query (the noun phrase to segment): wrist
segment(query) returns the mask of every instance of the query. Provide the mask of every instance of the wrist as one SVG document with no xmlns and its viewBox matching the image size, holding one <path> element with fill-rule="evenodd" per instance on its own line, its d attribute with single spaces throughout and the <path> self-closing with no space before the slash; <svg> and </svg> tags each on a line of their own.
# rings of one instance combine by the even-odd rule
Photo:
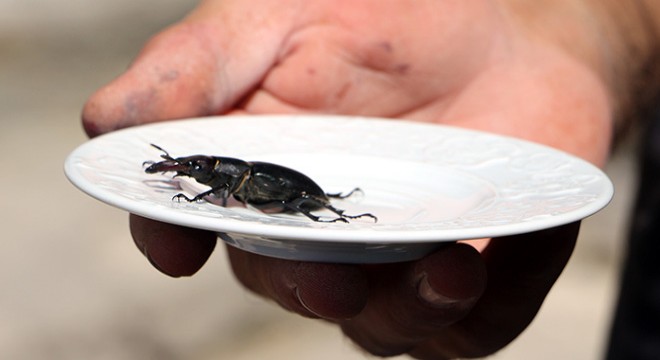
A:
<svg viewBox="0 0 660 360">
<path fill-rule="evenodd" d="M 502 5 L 513 22 L 521 28 L 530 41 L 543 41 L 555 46 L 584 65 L 593 72 L 606 88 L 610 99 L 611 111 L 615 120 L 615 134 L 619 135 L 644 113 L 660 89 L 660 5 L 654 0 L 577 0 L 573 1 L 555 0 L 502 0 Z"/>
</svg>

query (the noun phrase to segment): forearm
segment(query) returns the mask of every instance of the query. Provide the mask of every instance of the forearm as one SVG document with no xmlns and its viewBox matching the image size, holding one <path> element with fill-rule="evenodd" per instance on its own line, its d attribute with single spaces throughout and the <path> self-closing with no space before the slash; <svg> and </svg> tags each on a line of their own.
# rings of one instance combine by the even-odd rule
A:
<svg viewBox="0 0 660 360">
<path fill-rule="evenodd" d="M 502 4 L 519 24 L 527 29 L 530 36 L 554 43 L 593 70 L 604 83 L 610 95 L 616 130 L 619 135 L 644 113 L 656 97 L 660 89 L 660 3 L 656 0 L 502 0 Z"/>
</svg>

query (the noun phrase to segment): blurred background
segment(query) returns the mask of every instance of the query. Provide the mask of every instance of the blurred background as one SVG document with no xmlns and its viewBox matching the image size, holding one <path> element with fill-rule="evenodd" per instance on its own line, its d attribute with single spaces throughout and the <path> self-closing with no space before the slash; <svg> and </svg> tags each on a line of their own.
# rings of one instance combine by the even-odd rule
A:
<svg viewBox="0 0 660 360">
<path fill-rule="evenodd" d="M 66 181 L 61 167 L 67 154 L 86 139 L 80 125 L 79 112 L 87 96 L 121 72 L 153 33 L 183 16 L 197 2 L 190 0 L 94 1 L 72 0 L 0 0 L 0 159 L 2 186 L 0 217 L 3 233 L 0 243 L 0 358 L 7 359 L 292 359 L 361 359 L 368 358 L 330 325 L 294 316 L 248 293 L 232 278 L 222 245 L 196 277 L 176 280 L 157 273 L 136 249 L 128 233 L 127 214 L 85 196 Z M 634 140 L 629 140 L 615 155 L 606 170 L 616 184 L 616 198 L 606 210 L 585 221 L 577 251 L 534 322 L 522 336 L 491 359 L 600 359 L 607 336 L 628 218 L 635 182 Z"/>
</svg>

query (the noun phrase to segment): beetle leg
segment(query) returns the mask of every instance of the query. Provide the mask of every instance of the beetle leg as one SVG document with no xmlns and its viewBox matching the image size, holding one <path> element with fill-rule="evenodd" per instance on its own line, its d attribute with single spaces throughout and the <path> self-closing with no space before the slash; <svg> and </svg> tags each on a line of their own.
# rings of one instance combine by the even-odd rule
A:
<svg viewBox="0 0 660 360">
<path fill-rule="evenodd" d="M 177 202 L 181 202 L 181 198 L 185 199 L 188 202 L 195 202 L 199 200 L 196 196 L 192 198 L 187 197 L 185 194 L 181 193 L 177 194 L 172 197 L 172 201 L 177 200 Z"/>
<path fill-rule="evenodd" d="M 211 189 L 201 193 L 192 198 L 187 197 L 184 193 L 180 193 L 172 197 L 172 201 L 176 200 L 180 202 L 181 198 L 185 199 L 188 202 L 196 202 L 202 200 L 206 196 L 214 194 L 218 197 L 216 193 L 219 189 Z M 222 207 L 226 207 L 229 194 L 228 193 L 227 189 L 223 189 L 220 198 L 222 202 Z"/>
<path fill-rule="evenodd" d="M 340 216 L 341 218 L 345 220 L 346 218 L 351 219 L 355 219 L 363 217 L 368 217 L 372 218 L 376 223 L 378 221 L 377 217 L 370 213 L 365 213 L 357 215 L 347 215 L 343 213 L 346 211 L 333 207 L 331 204 L 327 203 L 322 203 L 323 207 L 324 207 L 329 210 Z M 351 193 L 355 191 L 354 189 Z M 350 193 L 349 195 L 346 196 L 350 196 Z"/>
<path fill-rule="evenodd" d="M 344 195 L 343 196 L 341 192 L 339 193 L 326 193 L 326 196 L 330 198 L 344 199 L 349 197 L 353 195 L 356 192 L 364 192 L 358 187 L 356 187 L 348 193 Z"/>
<path fill-rule="evenodd" d="M 227 188 L 224 188 L 221 193 L 221 198 L 222 204 L 221 202 L 222 207 L 226 207 L 229 195 L 229 192 Z"/>
<path fill-rule="evenodd" d="M 283 203 L 285 207 L 295 212 L 299 212 L 316 222 L 335 222 L 339 221 L 347 223 L 349 222 L 342 216 L 334 219 L 326 220 L 321 219 L 319 216 L 314 215 L 308 210 L 302 207 L 304 203 L 308 202 L 312 203 L 318 207 L 322 206 L 325 207 L 326 205 L 325 203 L 316 199 L 309 197 L 300 197 L 292 201 Z"/>
<path fill-rule="evenodd" d="M 344 210 L 335 208 L 335 207 L 328 203 L 311 197 L 301 197 L 284 204 L 287 208 L 301 213 L 313 220 L 317 222 L 335 222 L 339 221 L 349 223 L 348 219 L 355 219 L 363 217 L 370 217 L 377 223 L 377 217 L 370 213 L 365 213 L 357 215 L 346 215 Z M 339 216 L 337 218 L 329 220 L 324 220 L 317 216 L 311 214 L 309 210 L 305 209 L 301 206 L 304 202 L 308 202 L 320 207 L 325 208 Z"/>
<path fill-rule="evenodd" d="M 355 219 L 364 217 L 368 217 L 374 220 L 374 224 L 378 222 L 378 218 L 374 215 L 370 213 L 361 213 L 363 214 L 353 215 L 342 215 L 342 217 L 351 219 Z"/>
<path fill-rule="evenodd" d="M 209 195 L 213 193 L 213 189 L 210 190 L 202 193 L 201 193 L 192 198 L 187 197 L 184 193 L 180 193 L 172 197 L 172 200 L 176 200 L 180 202 L 181 198 L 185 199 L 188 202 L 195 202 L 201 200 L 203 200 L 204 197 Z"/>
<path fill-rule="evenodd" d="M 363 217 L 368 217 L 372 218 L 376 223 L 378 220 L 376 216 L 370 213 L 365 213 L 357 215 L 348 215 L 344 214 L 344 210 L 338 209 L 332 206 L 331 204 L 323 202 L 319 202 L 319 204 L 338 215 L 342 218 L 355 219 Z M 344 199 L 349 197 L 356 192 L 363 192 L 362 188 L 356 187 L 348 193 L 344 195 L 341 193 L 326 193 L 326 197 L 333 198 Z"/>
</svg>

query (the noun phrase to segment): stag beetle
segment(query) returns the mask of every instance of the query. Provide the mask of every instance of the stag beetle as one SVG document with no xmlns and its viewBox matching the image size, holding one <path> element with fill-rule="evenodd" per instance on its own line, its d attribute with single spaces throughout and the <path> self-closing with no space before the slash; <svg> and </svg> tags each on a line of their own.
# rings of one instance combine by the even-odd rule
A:
<svg viewBox="0 0 660 360">
<path fill-rule="evenodd" d="M 346 222 L 350 219 L 369 217 L 376 222 L 377 217 L 369 213 L 354 215 L 348 215 L 330 204 L 329 198 L 345 198 L 351 196 L 358 188 L 345 195 L 326 193 L 309 177 L 295 170 L 279 165 L 263 162 L 248 162 L 236 158 L 198 155 L 174 158 L 165 150 L 154 144 L 150 145 L 162 152 L 161 157 L 164 161 L 145 161 L 142 166 L 147 166 L 145 172 L 151 174 L 161 172 L 176 172 L 175 176 L 185 176 L 193 178 L 200 183 L 212 188 L 191 198 L 181 193 L 174 196 L 172 200 L 184 199 L 189 202 L 198 201 L 211 194 L 221 199 L 223 207 L 227 204 L 227 199 L 231 196 L 244 204 L 248 204 L 262 211 L 271 213 L 298 212 L 317 222 Z M 312 214 L 312 210 L 327 209 L 336 214 L 337 218 L 326 220 Z"/>
</svg>

